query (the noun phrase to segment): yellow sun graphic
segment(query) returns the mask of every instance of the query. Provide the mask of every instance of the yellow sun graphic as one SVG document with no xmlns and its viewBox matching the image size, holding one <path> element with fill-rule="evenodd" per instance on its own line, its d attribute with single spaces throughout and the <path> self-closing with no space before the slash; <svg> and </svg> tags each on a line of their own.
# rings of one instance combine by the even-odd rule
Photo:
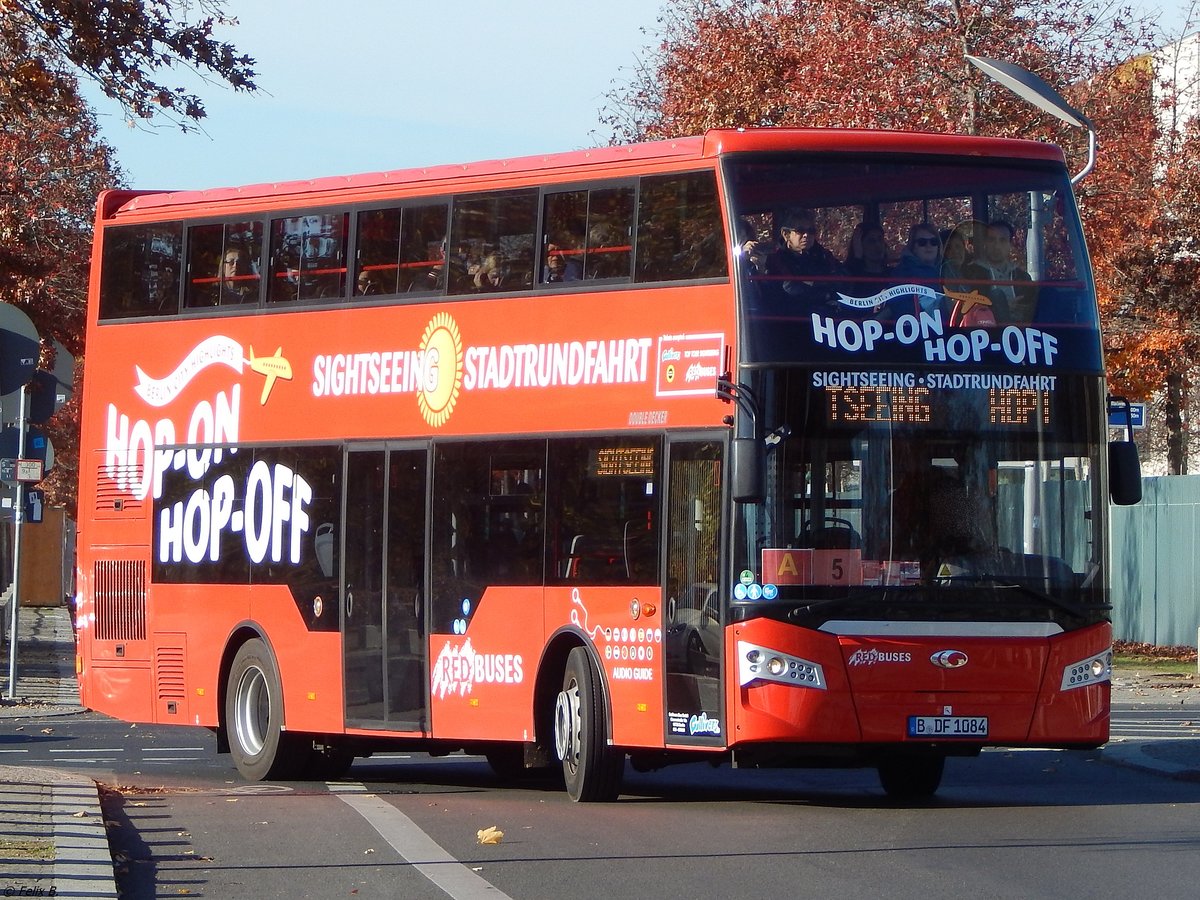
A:
<svg viewBox="0 0 1200 900">
<path fill-rule="evenodd" d="M 439 428 L 446 422 L 452 413 L 460 392 L 463 375 L 463 342 L 457 325 L 450 313 L 440 312 L 433 317 L 424 331 L 419 346 L 425 357 L 425 385 L 418 394 L 418 405 L 423 418 L 431 427 Z"/>
</svg>

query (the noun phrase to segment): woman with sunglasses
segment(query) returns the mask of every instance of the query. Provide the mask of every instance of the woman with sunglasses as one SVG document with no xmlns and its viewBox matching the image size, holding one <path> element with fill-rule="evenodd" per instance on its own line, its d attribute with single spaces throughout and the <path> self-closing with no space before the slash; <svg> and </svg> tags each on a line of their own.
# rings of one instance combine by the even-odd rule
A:
<svg viewBox="0 0 1200 900">
<path fill-rule="evenodd" d="M 906 248 L 899 263 L 892 272 L 893 281 L 898 284 L 914 284 L 940 292 L 942 280 L 942 245 L 938 230 L 928 223 L 922 222 L 911 227 Z M 900 315 L 941 310 L 945 316 L 944 298 L 940 293 L 936 295 L 924 292 L 898 296 L 888 303 L 887 318 L 894 318 Z"/>
</svg>

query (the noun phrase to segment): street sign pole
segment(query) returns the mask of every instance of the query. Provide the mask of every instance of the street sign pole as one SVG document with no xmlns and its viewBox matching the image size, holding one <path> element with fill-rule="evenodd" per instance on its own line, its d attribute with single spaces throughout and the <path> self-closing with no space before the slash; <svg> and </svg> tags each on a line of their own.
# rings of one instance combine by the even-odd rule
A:
<svg viewBox="0 0 1200 900">
<path fill-rule="evenodd" d="M 18 620 L 20 601 L 19 582 L 21 542 L 25 483 L 18 481 L 15 488 L 13 568 L 11 605 L 8 690 L 7 699 L 14 700 L 16 696 L 18 632 Z M 18 395 L 18 459 L 23 458 L 25 453 L 27 386 L 21 385 Z"/>
</svg>

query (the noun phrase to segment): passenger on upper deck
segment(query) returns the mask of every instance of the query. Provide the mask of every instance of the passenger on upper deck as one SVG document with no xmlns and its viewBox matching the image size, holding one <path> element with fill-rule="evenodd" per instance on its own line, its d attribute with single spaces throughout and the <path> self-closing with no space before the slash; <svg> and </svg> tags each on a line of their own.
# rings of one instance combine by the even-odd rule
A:
<svg viewBox="0 0 1200 900">
<path fill-rule="evenodd" d="M 877 292 L 892 273 L 887 263 L 887 245 L 882 225 L 872 222 L 861 222 L 855 228 L 847 248 L 845 267 L 855 287 L 850 292 L 857 296 L 865 296 Z"/>
<path fill-rule="evenodd" d="M 557 283 L 578 281 L 582 279 L 583 271 L 579 258 L 576 254 L 567 255 L 568 249 L 561 244 L 555 243 L 549 243 L 546 247 L 546 252 L 542 279 L 543 283 Z"/>
<path fill-rule="evenodd" d="M 628 238 L 623 235 L 615 225 L 605 221 L 599 221 L 590 227 L 587 237 L 587 252 L 585 258 L 585 277 L 589 279 L 628 278 L 630 266 L 630 250 Z"/>
<path fill-rule="evenodd" d="M 836 305 L 837 276 L 844 274 L 844 269 L 831 252 L 818 242 L 814 214 L 808 209 L 789 209 L 778 218 L 777 227 L 783 246 L 766 258 L 766 271 L 783 296 L 816 304 Z"/>
<path fill-rule="evenodd" d="M 977 254 L 975 260 L 963 269 L 967 280 L 985 281 L 992 284 L 980 286 L 980 290 L 990 298 L 998 321 L 1030 322 L 1033 318 L 1037 307 L 1037 291 L 1029 274 L 1018 266 L 1012 259 L 1014 230 L 1012 224 L 1004 220 L 994 220 L 987 225 L 982 252 Z"/>
<path fill-rule="evenodd" d="M 377 282 L 370 272 L 363 271 L 358 274 L 356 292 L 357 296 L 371 296 L 380 294 L 381 291 Z"/>
<path fill-rule="evenodd" d="M 911 225 L 908 241 L 900 262 L 892 272 L 894 280 L 900 284 L 914 284 L 928 290 L 897 297 L 888 303 L 888 317 L 943 309 L 944 301 L 940 293 L 942 274 L 942 253 L 941 240 L 937 229 L 927 222 Z"/>
<path fill-rule="evenodd" d="M 500 254 L 494 253 L 486 257 L 480 264 L 474 275 L 474 284 L 477 291 L 494 291 L 508 289 L 507 280 L 509 276 L 509 268 L 504 258 Z"/>
<path fill-rule="evenodd" d="M 739 218 L 737 222 L 738 245 L 743 266 L 751 275 L 763 274 L 767 257 L 775 247 L 769 237 L 764 238 L 759 232 L 754 222 L 750 221 L 745 218 Z"/>
<path fill-rule="evenodd" d="M 255 300 L 255 287 L 258 281 L 253 276 L 247 257 L 240 247 L 230 245 L 224 252 L 219 273 L 219 288 L 216 305 L 228 305 L 239 304 Z"/>
<path fill-rule="evenodd" d="M 971 260 L 969 246 L 973 244 L 970 238 L 970 223 L 962 223 L 954 228 L 945 230 L 942 235 L 943 249 L 942 278 L 946 288 L 957 291 L 967 289 L 960 284 L 965 267 Z"/>
</svg>

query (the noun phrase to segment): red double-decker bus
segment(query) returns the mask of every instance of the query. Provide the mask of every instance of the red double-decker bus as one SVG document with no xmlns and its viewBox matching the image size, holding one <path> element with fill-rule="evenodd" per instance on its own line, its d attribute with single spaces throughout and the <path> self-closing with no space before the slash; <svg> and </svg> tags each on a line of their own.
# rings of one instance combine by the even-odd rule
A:
<svg viewBox="0 0 1200 900">
<path fill-rule="evenodd" d="M 1096 747 L 1108 738 L 1111 629 L 1108 619 L 1106 401 L 1096 300 L 1068 175 L 1059 149 L 1036 142 L 899 133 L 759 129 L 524 159 L 197 192 L 109 192 L 98 200 L 84 387 L 78 553 L 79 675 L 85 705 L 125 720 L 210 727 L 246 778 L 331 777 L 380 747 L 482 753 L 500 773 L 560 765 L 572 799 L 614 798 L 626 760 L 641 769 L 700 759 L 749 766 L 876 765 L 887 793 L 919 797 L 937 790 L 946 758 L 996 746 Z"/>
</svg>

